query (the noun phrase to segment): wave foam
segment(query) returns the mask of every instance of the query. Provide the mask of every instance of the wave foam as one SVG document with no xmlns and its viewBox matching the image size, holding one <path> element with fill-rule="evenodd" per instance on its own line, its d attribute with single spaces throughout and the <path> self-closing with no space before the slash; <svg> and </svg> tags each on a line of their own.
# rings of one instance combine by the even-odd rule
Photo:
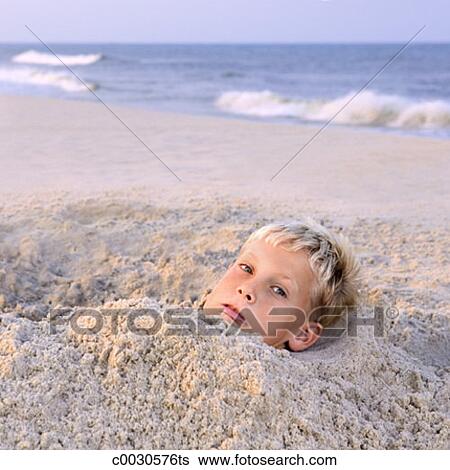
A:
<svg viewBox="0 0 450 470">
<path fill-rule="evenodd" d="M 97 62 L 103 58 L 102 54 L 90 54 L 68 55 L 58 55 L 61 61 L 56 57 L 53 54 L 40 52 L 35 50 L 29 50 L 13 56 L 11 60 L 16 63 L 29 64 L 62 66 L 61 60 L 67 65 L 89 65 Z"/>
<path fill-rule="evenodd" d="M 69 92 L 76 92 L 87 91 L 86 87 L 76 79 L 76 78 L 61 72 L 54 72 L 42 71 L 38 69 L 28 68 L 9 68 L 7 69 L 0 69 L 0 81 L 12 83 L 49 86 L 53 86 Z M 92 90 L 98 88 L 96 84 L 84 82 Z"/>
<path fill-rule="evenodd" d="M 433 101 L 413 102 L 400 96 L 379 94 L 371 91 L 363 91 L 334 119 L 334 123 L 357 125 L 366 125 L 402 128 L 411 128 L 434 129 L 450 127 L 450 103 L 438 100 Z M 216 106 L 224 111 L 236 114 L 265 117 L 292 117 L 301 119 L 305 121 L 329 121 L 354 94 L 354 92 L 333 100 L 295 100 L 286 98 L 266 90 L 261 92 L 243 91 L 224 92 L 216 101 Z"/>
</svg>

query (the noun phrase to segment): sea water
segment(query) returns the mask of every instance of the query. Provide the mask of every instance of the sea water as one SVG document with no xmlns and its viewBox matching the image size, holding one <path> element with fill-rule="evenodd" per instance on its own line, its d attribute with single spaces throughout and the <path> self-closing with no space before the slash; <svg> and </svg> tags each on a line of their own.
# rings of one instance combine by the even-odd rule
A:
<svg viewBox="0 0 450 470">
<path fill-rule="evenodd" d="M 58 57 L 40 44 L 2 44 L 0 48 L 0 93 L 34 95 L 80 100 L 97 100 L 93 92 L 106 103 L 137 106 L 155 110 L 195 114 L 227 116 L 258 120 L 321 125 L 330 122 L 334 125 L 369 128 L 379 131 L 408 133 L 450 138 L 450 44 L 411 44 L 369 84 L 368 83 L 399 50 L 403 44 L 354 44 L 216 45 L 82 44 L 48 44 Z"/>
</svg>

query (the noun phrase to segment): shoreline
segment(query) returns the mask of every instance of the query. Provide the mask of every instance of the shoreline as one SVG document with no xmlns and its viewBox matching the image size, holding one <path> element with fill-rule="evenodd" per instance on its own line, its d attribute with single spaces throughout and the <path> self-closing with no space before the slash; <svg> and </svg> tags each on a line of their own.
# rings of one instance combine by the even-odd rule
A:
<svg viewBox="0 0 450 470">
<path fill-rule="evenodd" d="M 148 107 L 143 104 L 124 104 L 117 102 L 105 102 L 107 106 L 118 109 L 143 111 L 152 114 L 165 114 L 175 116 L 185 116 L 194 118 L 215 119 L 222 119 L 226 121 L 248 122 L 252 123 L 274 125 L 281 125 L 301 127 L 316 131 L 325 125 L 326 121 L 320 122 L 308 122 L 296 121 L 295 118 L 272 118 L 274 119 L 253 116 L 249 116 L 223 112 L 213 112 L 207 113 L 183 111 L 184 110 L 172 111 Z M 423 133 L 419 130 L 413 130 L 391 127 L 383 127 L 367 125 L 358 125 L 331 123 L 332 129 L 354 132 L 373 133 L 377 135 L 390 135 L 404 137 L 414 137 L 442 141 L 450 141 L 450 135 L 428 135 Z M 41 95 L 19 94 L 10 93 L 6 94 L 0 94 L 0 99 L 9 97 L 14 98 L 26 98 L 69 102 L 98 104 L 102 105 L 97 99 L 61 98 L 52 97 Z"/>
<path fill-rule="evenodd" d="M 0 119 L 0 133 L 4 146 L 0 169 L 0 201 L 27 195 L 59 191 L 86 195 L 115 190 L 124 191 L 131 188 L 145 188 L 162 198 L 169 194 L 182 196 L 188 191 L 203 197 L 216 194 L 279 201 L 307 201 L 329 211 L 335 208 L 347 215 L 398 216 L 406 219 L 421 218 L 438 223 L 449 220 L 450 209 L 449 170 L 450 141 L 422 137 L 379 134 L 361 130 L 329 128 L 322 133 L 271 182 L 272 177 L 319 128 L 296 125 L 289 126 L 233 119 L 154 112 L 133 108 L 112 106 L 113 111 L 181 178 L 181 182 L 99 103 L 39 98 L 0 96 L 0 104 L 5 111 Z"/>
</svg>

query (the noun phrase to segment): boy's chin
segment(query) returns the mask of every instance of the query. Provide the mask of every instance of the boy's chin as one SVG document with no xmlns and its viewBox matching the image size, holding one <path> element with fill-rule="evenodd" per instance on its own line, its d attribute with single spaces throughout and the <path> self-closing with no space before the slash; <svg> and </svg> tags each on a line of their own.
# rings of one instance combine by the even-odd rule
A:
<svg viewBox="0 0 450 470">
<path fill-rule="evenodd" d="M 233 324 L 233 323 L 237 326 L 239 326 L 237 322 L 231 318 L 223 311 L 222 311 L 220 315 L 221 315 L 222 320 L 228 324 Z"/>
<path fill-rule="evenodd" d="M 220 315 L 221 315 L 222 320 L 223 320 L 227 323 L 232 323 L 232 320 L 222 311 Z"/>
</svg>

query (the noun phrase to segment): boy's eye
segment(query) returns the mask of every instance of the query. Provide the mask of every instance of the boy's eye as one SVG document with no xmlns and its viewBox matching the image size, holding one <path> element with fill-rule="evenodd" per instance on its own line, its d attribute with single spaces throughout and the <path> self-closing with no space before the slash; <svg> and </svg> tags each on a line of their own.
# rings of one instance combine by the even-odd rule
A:
<svg viewBox="0 0 450 470">
<path fill-rule="evenodd" d="M 247 265 L 247 264 L 241 263 L 243 264 L 239 264 L 239 265 L 243 271 L 250 273 L 251 273 L 251 270 L 250 266 Z M 242 266 L 247 267 L 250 271 L 246 271 L 243 267 L 242 269 Z"/>
<path fill-rule="evenodd" d="M 274 293 L 276 288 L 277 289 L 278 289 L 277 295 L 280 295 L 284 297 L 288 297 L 287 296 L 283 289 L 277 286 L 273 286 L 274 288 Z"/>
<path fill-rule="evenodd" d="M 283 289 L 281 287 L 277 286 L 272 286 L 273 289 L 276 294 L 281 296 L 283 297 L 287 297 L 287 295 Z M 248 273 L 251 274 L 252 272 L 252 268 L 248 265 L 244 263 L 239 264 L 239 266 L 243 271 Z M 247 267 L 248 269 L 248 270 L 246 269 Z M 275 290 L 278 289 L 278 291 Z"/>
</svg>

